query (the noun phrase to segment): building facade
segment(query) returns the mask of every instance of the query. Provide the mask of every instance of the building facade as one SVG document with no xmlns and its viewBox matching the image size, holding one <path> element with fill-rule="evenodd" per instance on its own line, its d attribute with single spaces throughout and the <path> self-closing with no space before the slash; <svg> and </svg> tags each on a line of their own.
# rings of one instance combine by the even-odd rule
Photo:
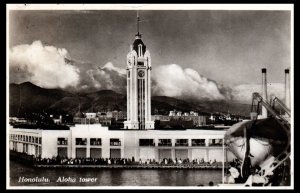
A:
<svg viewBox="0 0 300 193">
<path fill-rule="evenodd" d="M 58 156 L 68 158 L 130 158 L 134 157 L 136 161 L 140 159 L 144 161 L 148 159 L 159 161 L 165 158 L 178 159 L 190 159 L 188 160 L 202 159 L 205 161 L 222 161 L 223 157 L 223 138 L 226 130 L 188 130 L 150 130 L 111 130 L 99 124 L 91 125 L 76 125 L 67 130 L 46 130 L 28 129 L 10 128 L 9 135 L 10 133 L 9 144 L 10 150 L 21 152 L 31 155 L 38 156 L 42 158 L 52 158 Z M 228 155 L 229 162 L 233 159 L 233 155 Z"/>
</svg>

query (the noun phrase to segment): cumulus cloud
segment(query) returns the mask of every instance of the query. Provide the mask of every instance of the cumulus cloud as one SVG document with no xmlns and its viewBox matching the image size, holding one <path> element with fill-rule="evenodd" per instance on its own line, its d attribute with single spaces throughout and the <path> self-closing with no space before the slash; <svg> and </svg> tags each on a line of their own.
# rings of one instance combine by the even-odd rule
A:
<svg viewBox="0 0 300 193">
<path fill-rule="evenodd" d="M 80 86 L 79 90 L 101 90 L 106 89 L 113 90 L 119 92 L 125 92 L 126 88 L 126 70 L 115 66 L 110 62 L 108 62 L 102 67 L 95 68 L 89 69 L 85 71 L 82 71 L 81 76 Z"/>
<path fill-rule="evenodd" d="M 203 99 L 203 98 L 208 99 L 214 100 L 225 99 L 224 95 L 222 95 L 216 83 L 202 76 L 196 71 L 190 68 L 183 69 L 182 67 L 176 64 L 170 64 L 168 65 L 162 65 L 154 68 L 152 75 L 153 81 L 153 90 L 154 94 L 159 95 L 163 95 L 167 96 L 176 97 Z"/>
<path fill-rule="evenodd" d="M 152 91 L 153 95 L 160 95 L 180 98 L 201 99 L 210 99 L 212 100 L 227 99 L 228 95 L 230 95 L 229 88 L 219 85 L 214 81 L 202 76 L 196 71 L 190 68 L 183 69 L 183 68 L 176 64 L 172 64 L 168 65 L 161 65 L 153 68 L 151 75 L 152 81 Z M 121 68 L 117 67 L 110 62 L 107 62 L 104 66 L 88 70 L 81 73 L 81 77 L 80 86 L 81 90 L 95 90 L 108 89 L 116 91 L 122 93 L 126 93 L 126 72 L 125 68 Z"/>
<path fill-rule="evenodd" d="M 25 81 L 29 81 L 39 86 L 46 88 L 58 88 L 56 87 L 64 88 L 69 86 L 74 87 L 78 85 L 79 79 L 79 71 L 77 67 L 72 65 L 68 63 L 65 59 L 69 57 L 66 49 L 62 48 L 57 48 L 53 46 L 47 46 L 43 45 L 41 41 L 35 41 L 29 45 L 28 44 L 20 45 L 13 47 L 9 52 L 10 80 L 12 82 L 20 83 Z"/>
<path fill-rule="evenodd" d="M 109 62 L 102 66 L 96 66 L 90 63 L 70 59 L 67 49 L 43 45 L 41 41 L 35 41 L 29 45 L 19 45 L 12 48 L 9 52 L 10 82 L 19 83 L 29 81 L 39 86 L 46 88 L 62 88 L 71 90 L 92 92 L 105 89 L 113 90 L 120 93 L 126 93 L 126 72 L 125 67 L 116 67 L 113 63 Z M 232 100 L 245 103 L 251 103 L 253 92 L 261 92 L 261 84 L 243 84 L 232 87 L 221 85 L 216 82 L 201 75 L 196 71 L 190 68 L 183 69 L 180 65 L 174 64 L 156 66 L 151 72 L 152 84 L 152 91 L 153 95 L 160 95 L 186 99 L 187 98 L 191 99 L 228 100 Z M 268 96 L 276 95 L 279 99 L 284 99 L 284 84 L 278 83 L 268 83 Z"/>
<path fill-rule="evenodd" d="M 241 84 L 243 85 L 239 85 L 232 88 L 232 92 L 233 100 L 244 102 L 251 103 L 252 99 L 252 94 L 253 92 L 257 92 L 261 94 L 262 89 L 262 85 L 260 84 Z M 271 96 L 275 96 L 282 100 L 284 99 L 284 84 L 282 83 L 268 83 L 267 88 L 267 93 L 269 98 L 269 100 Z"/>
</svg>

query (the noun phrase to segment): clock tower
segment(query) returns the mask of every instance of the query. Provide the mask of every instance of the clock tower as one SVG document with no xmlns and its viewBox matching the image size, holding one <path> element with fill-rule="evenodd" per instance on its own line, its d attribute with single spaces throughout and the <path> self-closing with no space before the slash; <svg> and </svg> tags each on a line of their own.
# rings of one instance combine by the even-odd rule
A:
<svg viewBox="0 0 300 193">
<path fill-rule="evenodd" d="M 127 111 L 127 121 L 124 122 L 124 129 L 138 129 L 142 130 L 149 129 L 154 129 L 154 121 L 151 121 L 151 81 L 150 77 L 151 73 L 151 59 L 150 54 L 142 40 L 139 31 L 139 16 L 137 16 L 137 33 L 135 36 L 135 40 L 130 47 L 130 51 L 127 55 Z"/>
</svg>

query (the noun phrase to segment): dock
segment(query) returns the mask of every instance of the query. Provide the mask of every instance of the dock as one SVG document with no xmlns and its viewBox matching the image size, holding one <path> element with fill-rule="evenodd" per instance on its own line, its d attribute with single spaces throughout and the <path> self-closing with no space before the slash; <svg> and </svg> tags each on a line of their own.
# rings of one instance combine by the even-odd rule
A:
<svg viewBox="0 0 300 193">
<path fill-rule="evenodd" d="M 92 168 L 111 169 L 193 169 L 200 170 L 198 169 L 204 170 L 209 169 L 220 170 L 222 169 L 222 165 L 199 165 L 193 164 L 175 165 L 166 165 L 152 164 L 136 165 L 138 164 L 132 165 L 116 165 L 118 164 L 110 165 L 60 165 L 62 164 L 56 165 L 51 165 L 39 164 L 35 164 L 34 167 L 41 168 Z"/>
</svg>

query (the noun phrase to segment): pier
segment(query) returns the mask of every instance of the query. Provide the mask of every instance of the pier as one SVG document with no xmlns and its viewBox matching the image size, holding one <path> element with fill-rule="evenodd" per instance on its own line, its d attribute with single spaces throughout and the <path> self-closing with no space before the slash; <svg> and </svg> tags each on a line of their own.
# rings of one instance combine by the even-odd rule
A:
<svg viewBox="0 0 300 193">
<path fill-rule="evenodd" d="M 222 169 L 222 165 L 221 164 L 209 165 L 197 165 L 193 164 L 175 165 L 165 165 L 153 164 L 141 165 L 137 164 L 127 165 L 47 165 L 37 164 L 32 166 L 39 168 L 92 168 L 111 169 L 192 169 L 199 170 L 199 169 L 203 170 L 210 169 L 216 170 L 220 170 Z"/>
<path fill-rule="evenodd" d="M 102 162 L 99 162 L 88 158 L 84 159 L 80 159 L 82 161 L 79 163 L 79 159 L 68 159 L 68 161 L 61 162 L 56 159 L 45 159 L 39 160 L 41 159 L 22 153 L 10 151 L 10 159 L 37 168 L 83 168 L 116 169 L 180 169 L 203 170 L 222 170 L 222 162 L 217 162 L 211 163 L 205 162 L 185 161 L 185 159 L 183 163 L 175 163 L 168 161 L 167 162 L 165 158 L 162 162 L 136 162 L 138 161 L 131 162 L 127 162 L 123 163 L 124 159 L 117 160 L 113 158 L 111 163 L 108 163 L 104 158 Z M 229 164 L 225 164 L 225 168 L 229 168 Z"/>
</svg>

